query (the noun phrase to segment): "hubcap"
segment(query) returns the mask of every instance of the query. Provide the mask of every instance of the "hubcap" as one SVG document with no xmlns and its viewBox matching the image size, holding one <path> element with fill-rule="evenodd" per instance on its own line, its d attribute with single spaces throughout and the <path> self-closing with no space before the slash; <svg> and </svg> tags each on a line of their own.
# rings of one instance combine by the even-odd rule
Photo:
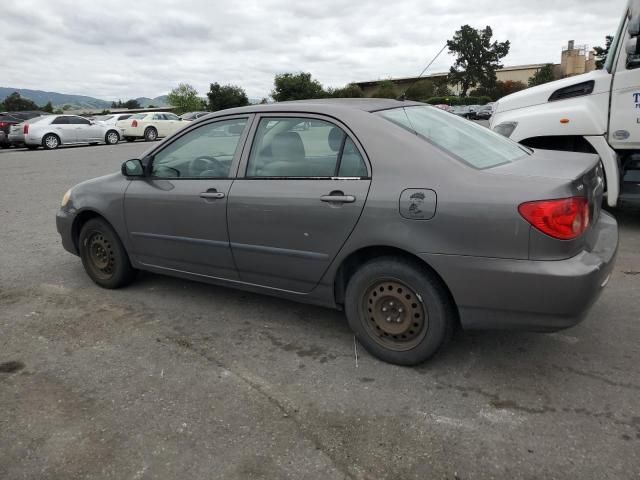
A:
<svg viewBox="0 0 640 480">
<path fill-rule="evenodd" d="M 149 130 L 147 134 L 147 138 L 151 139 L 149 140 L 154 140 L 156 137 L 156 132 L 153 130 Z"/>
<path fill-rule="evenodd" d="M 118 138 L 117 134 L 112 132 L 108 136 L 109 143 L 113 144 L 117 143 L 118 139 Z"/>
<path fill-rule="evenodd" d="M 58 144 L 58 141 L 56 137 L 52 135 L 51 135 L 46 138 L 45 143 L 49 148 L 56 148 Z"/>
<path fill-rule="evenodd" d="M 414 291 L 402 282 L 394 280 L 376 282 L 365 293 L 363 304 L 363 312 L 366 316 L 366 327 L 372 337 L 383 346 L 395 350 L 408 350 L 420 342 L 426 333 L 428 321 L 422 301 Z"/>
<path fill-rule="evenodd" d="M 100 276 L 109 277 L 113 274 L 115 262 L 112 245 L 110 241 L 103 236 L 99 231 L 90 236 L 87 243 L 89 255 L 89 258 L 94 269 Z"/>
</svg>

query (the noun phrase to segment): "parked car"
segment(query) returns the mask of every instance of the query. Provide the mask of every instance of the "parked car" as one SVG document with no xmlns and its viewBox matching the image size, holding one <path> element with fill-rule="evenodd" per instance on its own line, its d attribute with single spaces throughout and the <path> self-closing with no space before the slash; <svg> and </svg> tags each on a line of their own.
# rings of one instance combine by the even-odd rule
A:
<svg viewBox="0 0 640 480">
<path fill-rule="evenodd" d="M 472 113 L 473 119 L 483 120 L 486 120 L 490 119 L 493 113 L 493 109 L 491 105 L 486 105 L 481 107 L 476 111 Z"/>
<path fill-rule="evenodd" d="M 27 121 L 29 124 L 33 124 L 43 119 L 47 118 L 47 114 L 42 116 L 38 116 L 25 121 L 21 121 L 21 123 L 14 124 L 10 126 L 9 134 L 8 139 L 11 145 L 15 147 L 25 147 L 24 132 L 24 125 Z"/>
<path fill-rule="evenodd" d="M 198 112 L 189 112 L 184 114 L 180 116 L 181 119 L 187 121 L 192 121 L 200 118 L 212 112 L 200 111 Z"/>
<path fill-rule="evenodd" d="M 123 120 L 127 120 L 133 115 L 129 113 L 130 114 L 114 114 L 98 116 L 94 118 L 94 120 L 103 124 L 107 125 L 116 126 L 117 122 Z"/>
<path fill-rule="evenodd" d="M 84 182 L 65 192 L 56 222 L 65 249 L 79 256 L 90 279 L 104 288 L 119 288 L 133 281 L 138 269 L 244 289 L 344 310 L 357 339 L 372 354 L 391 363 L 410 365 L 425 361 L 442 347 L 459 321 L 463 327 L 552 331 L 572 326 L 583 318 L 609 280 L 617 250 L 618 232 L 615 218 L 600 209 L 603 187 L 600 160 L 596 155 L 527 149 L 479 125 L 416 102 L 381 99 L 334 99 L 257 105 L 220 111 L 193 123 L 136 159 L 125 161 L 120 172 Z"/>
<path fill-rule="evenodd" d="M 469 107 L 470 106 L 466 106 L 460 105 L 458 106 L 454 106 L 452 111 L 455 115 L 460 116 L 466 118 L 470 115 L 471 111 Z"/>
<path fill-rule="evenodd" d="M 41 146 L 49 150 L 57 148 L 61 145 L 76 144 L 96 144 L 100 143 L 113 144 L 118 143 L 120 137 L 116 129 L 110 126 L 97 123 L 76 115 L 52 115 L 40 119 L 36 122 L 27 121 L 23 124 L 24 142 L 28 149 L 36 149 Z"/>
<path fill-rule="evenodd" d="M 433 106 L 435 107 L 445 111 L 452 113 L 454 110 L 454 108 L 453 107 L 446 104 L 438 104 Z"/>
<path fill-rule="evenodd" d="M 19 124 L 28 119 L 37 117 L 47 113 L 36 111 L 20 111 L 18 112 L 3 112 L 0 116 L 0 148 L 7 148 L 11 146 L 10 133 L 12 126 Z"/>
<path fill-rule="evenodd" d="M 121 136 L 130 142 L 140 138 L 146 141 L 153 141 L 159 138 L 168 136 L 183 128 L 186 124 L 177 115 L 167 112 L 152 112 L 150 113 L 141 113 L 132 115 L 129 119 L 118 121 L 116 124 L 120 131 Z"/>
</svg>

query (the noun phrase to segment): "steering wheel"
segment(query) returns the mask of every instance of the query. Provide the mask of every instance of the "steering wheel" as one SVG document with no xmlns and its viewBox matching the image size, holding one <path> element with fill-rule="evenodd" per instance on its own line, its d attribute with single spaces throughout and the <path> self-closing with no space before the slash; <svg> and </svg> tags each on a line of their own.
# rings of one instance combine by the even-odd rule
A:
<svg viewBox="0 0 640 480">
<path fill-rule="evenodd" d="M 215 171 L 217 176 L 225 176 L 227 172 L 227 167 L 214 157 L 204 155 L 206 156 L 200 156 L 192 160 L 189 165 L 189 170 L 193 176 L 201 176 L 203 172 L 210 171 Z M 214 176 L 212 175 L 206 175 L 209 176 Z"/>
</svg>

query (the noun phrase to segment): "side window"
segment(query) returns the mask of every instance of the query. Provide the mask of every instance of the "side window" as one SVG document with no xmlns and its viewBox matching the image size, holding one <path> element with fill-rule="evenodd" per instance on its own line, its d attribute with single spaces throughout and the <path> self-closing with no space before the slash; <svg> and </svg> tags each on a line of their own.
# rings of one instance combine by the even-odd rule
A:
<svg viewBox="0 0 640 480">
<path fill-rule="evenodd" d="M 163 115 L 166 120 L 179 120 L 179 118 L 177 115 L 169 113 Z"/>
<path fill-rule="evenodd" d="M 69 124 L 68 117 L 58 117 L 51 122 L 53 124 L 60 125 L 64 125 Z"/>
<path fill-rule="evenodd" d="M 237 118 L 208 124 L 193 130 L 177 139 L 155 155 L 152 168 L 152 177 L 161 178 L 227 178 L 242 134 L 247 124 L 247 118 Z"/>
<path fill-rule="evenodd" d="M 164 116 L 161 114 L 154 114 L 152 118 L 154 120 L 164 120 Z"/>
<path fill-rule="evenodd" d="M 247 169 L 247 177 L 291 177 L 298 178 L 321 177 L 333 177 L 343 172 L 343 167 L 339 166 L 341 158 L 345 161 L 344 176 L 367 176 L 367 171 L 361 156 L 355 146 L 342 129 L 329 122 L 315 119 L 287 117 L 265 118 L 260 120 L 252 146 Z"/>
<path fill-rule="evenodd" d="M 75 116 L 73 117 L 68 117 L 69 119 L 69 123 L 79 125 L 90 125 L 90 121 L 84 118 Z"/>
</svg>

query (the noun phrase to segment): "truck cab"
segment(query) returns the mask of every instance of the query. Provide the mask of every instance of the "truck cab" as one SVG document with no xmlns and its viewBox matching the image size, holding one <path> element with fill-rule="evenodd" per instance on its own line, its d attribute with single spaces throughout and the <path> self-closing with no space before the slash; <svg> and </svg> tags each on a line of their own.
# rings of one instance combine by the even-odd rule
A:
<svg viewBox="0 0 640 480">
<path fill-rule="evenodd" d="M 490 126 L 495 131 L 532 148 L 595 153 L 600 156 L 605 174 L 607 204 L 612 207 L 622 202 L 640 205 L 640 0 L 630 0 L 625 10 L 611 46 L 603 69 L 551 82 L 524 90 L 502 98 L 497 104 Z"/>
</svg>

